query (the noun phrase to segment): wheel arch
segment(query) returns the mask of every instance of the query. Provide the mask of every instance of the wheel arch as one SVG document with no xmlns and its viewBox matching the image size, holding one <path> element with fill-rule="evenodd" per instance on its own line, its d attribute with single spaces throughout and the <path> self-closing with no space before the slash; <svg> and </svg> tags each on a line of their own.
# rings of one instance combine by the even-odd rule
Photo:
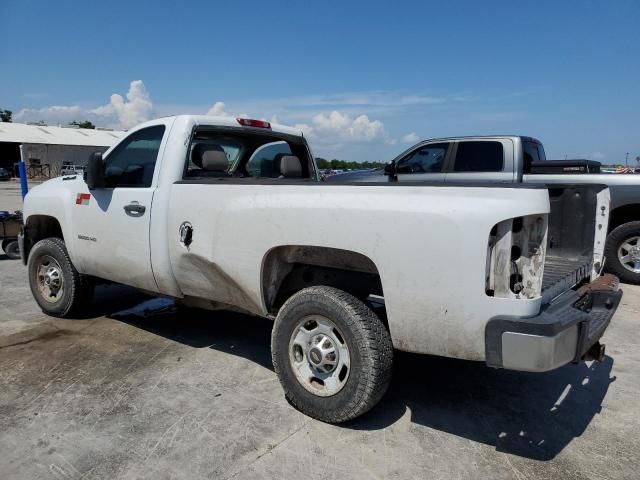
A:
<svg viewBox="0 0 640 480">
<path fill-rule="evenodd" d="M 613 230 L 619 226 L 632 221 L 640 221 L 640 203 L 634 203 L 620 206 L 613 209 L 610 214 L 609 231 Z"/>
<path fill-rule="evenodd" d="M 367 256 L 358 252 L 328 247 L 304 245 L 285 245 L 272 248 L 265 254 L 262 264 L 261 281 L 262 297 L 266 310 L 271 313 L 275 313 L 287 298 L 306 287 L 321 285 L 331 286 L 345 291 L 359 298 L 365 298 L 369 294 L 383 296 L 382 279 L 376 264 Z"/>
<path fill-rule="evenodd" d="M 39 241 L 45 238 L 53 237 L 65 240 L 61 224 L 57 218 L 49 215 L 33 214 L 24 220 L 23 233 L 24 237 L 23 252 L 23 260 L 25 263 L 32 247 Z"/>
</svg>

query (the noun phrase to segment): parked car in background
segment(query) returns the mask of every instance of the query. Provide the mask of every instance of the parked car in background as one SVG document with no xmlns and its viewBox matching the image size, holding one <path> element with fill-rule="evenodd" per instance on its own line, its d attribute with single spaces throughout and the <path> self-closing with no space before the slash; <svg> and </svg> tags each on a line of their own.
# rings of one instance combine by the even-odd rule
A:
<svg viewBox="0 0 640 480">
<path fill-rule="evenodd" d="M 11 213 L 7 211 L 0 211 L 0 246 L 7 256 L 11 259 L 20 259 L 20 254 L 18 236 L 22 228 L 22 213 L 18 211 Z"/>
<path fill-rule="evenodd" d="M 0 168 L 0 181 L 7 181 L 11 179 L 12 177 L 11 173 L 6 169 L 4 168 Z"/>
<path fill-rule="evenodd" d="M 352 172 L 327 178 L 328 183 L 369 182 L 417 182 L 459 184 L 475 184 L 479 182 L 539 184 L 603 184 L 609 186 L 611 200 L 604 268 L 626 282 L 640 285 L 640 175 L 600 173 L 598 162 L 583 160 L 547 160 L 542 143 L 537 139 L 521 136 L 477 136 L 429 139 L 412 146 L 389 163 L 386 168 L 370 172 Z"/>
<path fill-rule="evenodd" d="M 86 169 L 82 166 L 76 165 L 63 165 L 60 171 L 60 175 L 62 176 L 79 175 L 83 175 L 85 170 Z"/>
</svg>

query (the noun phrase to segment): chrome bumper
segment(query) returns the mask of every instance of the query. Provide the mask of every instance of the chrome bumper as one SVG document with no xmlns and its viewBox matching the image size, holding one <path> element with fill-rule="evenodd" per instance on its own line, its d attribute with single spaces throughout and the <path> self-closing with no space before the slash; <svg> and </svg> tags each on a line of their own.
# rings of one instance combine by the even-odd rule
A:
<svg viewBox="0 0 640 480">
<path fill-rule="evenodd" d="M 503 316 L 490 319 L 485 330 L 486 359 L 487 364 L 492 367 L 526 371 L 541 372 L 551 370 L 572 362 L 580 361 L 599 340 L 609 324 L 617 308 L 622 296 L 617 277 L 608 274 L 576 290 L 570 290 L 561 295 L 545 306 L 537 316 L 526 318 Z"/>
</svg>

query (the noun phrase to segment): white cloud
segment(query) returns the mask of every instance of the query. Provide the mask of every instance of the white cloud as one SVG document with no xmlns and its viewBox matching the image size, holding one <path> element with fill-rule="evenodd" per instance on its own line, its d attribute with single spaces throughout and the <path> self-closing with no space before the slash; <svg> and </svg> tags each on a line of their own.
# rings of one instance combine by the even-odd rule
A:
<svg viewBox="0 0 640 480">
<path fill-rule="evenodd" d="M 414 132 L 410 132 L 412 133 L 409 133 L 403 137 L 402 142 L 408 144 L 412 144 L 418 142 L 419 138 L 417 134 Z"/>
<path fill-rule="evenodd" d="M 130 84 L 126 99 L 117 93 L 112 94 L 108 104 L 94 108 L 85 108 L 78 105 L 58 106 L 51 106 L 38 109 L 22 109 L 14 117 L 16 121 L 25 122 L 41 120 L 52 125 L 58 123 L 65 124 L 75 120 L 79 121 L 88 120 L 99 126 L 128 129 L 153 117 L 154 109 L 150 96 L 142 80 L 134 80 Z"/>
<path fill-rule="evenodd" d="M 361 94 L 354 93 L 292 98 L 279 104 L 273 100 L 266 99 L 253 102 L 235 103 L 231 107 L 222 101 L 217 101 L 206 111 L 207 115 L 228 117 L 232 116 L 271 119 L 272 123 L 279 123 L 281 117 L 285 123 L 297 123 L 297 127 L 316 143 L 325 147 L 364 142 L 381 142 L 387 145 L 394 145 L 399 141 L 389 137 L 382 121 L 370 118 L 371 106 L 380 106 L 435 103 L 439 100 L 417 95 L 401 95 L 382 92 L 366 92 Z M 115 93 L 111 95 L 108 103 L 97 107 L 85 107 L 77 105 L 50 106 L 38 109 L 22 109 L 15 116 L 16 121 L 37 121 L 42 120 L 50 124 L 65 124 L 75 120 L 89 120 L 98 126 L 128 129 L 157 115 L 188 113 L 198 113 L 198 109 L 178 106 L 160 106 L 157 110 L 142 80 L 135 80 L 130 83 L 128 91 L 125 96 Z M 343 106 L 339 109 L 319 111 L 321 106 L 327 106 L 333 103 Z M 236 113 L 246 111 L 251 113 Z"/>
<path fill-rule="evenodd" d="M 334 110 L 330 114 L 320 113 L 312 117 L 310 124 L 301 123 L 294 126 L 300 129 L 308 136 L 316 141 L 325 142 L 348 141 L 370 141 L 386 137 L 383 123 L 378 120 L 370 120 L 367 115 L 360 115 L 354 118 L 348 114 Z"/>
<path fill-rule="evenodd" d="M 605 157 L 606 156 L 602 153 L 598 151 L 591 153 L 591 158 L 594 160 L 598 161 L 604 159 Z"/>
<path fill-rule="evenodd" d="M 113 118 L 117 119 L 117 126 L 124 128 L 130 128 L 151 118 L 153 111 L 153 104 L 144 84 L 142 80 L 135 80 L 130 83 L 129 89 L 126 95 L 127 101 L 120 95 L 115 93 L 111 95 L 109 104 L 97 108 L 89 111 L 99 117 Z"/>
<path fill-rule="evenodd" d="M 14 120 L 19 122 L 42 121 L 46 123 L 68 123 L 75 120 L 84 120 L 83 115 L 86 116 L 86 111 L 78 106 L 51 106 L 38 109 L 22 109 L 14 115 Z"/>
<path fill-rule="evenodd" d="M 206 115 L 215 116 L 230 116 L 232 115 L 226 112 L 226 107 L 225 103 L 221 101 L 218 101 L 214 103 L 214 105 L 207 111 Z"/>
</svg>

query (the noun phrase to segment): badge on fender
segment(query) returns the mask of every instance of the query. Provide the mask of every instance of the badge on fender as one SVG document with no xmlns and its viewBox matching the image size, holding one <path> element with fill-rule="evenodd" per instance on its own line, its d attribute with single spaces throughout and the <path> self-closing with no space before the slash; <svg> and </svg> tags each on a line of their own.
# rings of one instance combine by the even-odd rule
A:
<svg viewBox="0 0 640 480">
<path fill-rule="evenodd" d="M 78 193 L 76 199 L 76 205 L 89 205 L 90 199 L 91 198 L 90 194 L 86 193 Z"/>
</svg>

